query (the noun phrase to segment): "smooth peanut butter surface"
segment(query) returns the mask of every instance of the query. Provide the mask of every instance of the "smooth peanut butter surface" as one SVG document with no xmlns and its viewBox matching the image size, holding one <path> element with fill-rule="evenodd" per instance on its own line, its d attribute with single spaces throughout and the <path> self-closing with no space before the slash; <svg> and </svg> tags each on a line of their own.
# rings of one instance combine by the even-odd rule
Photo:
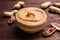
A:
<svg viewBox="0 0 60 40">
<path fill-rule="evenodd" d="M 45 21 L 46 23 L 47 18 L 47 14 L 41 9 L 34 7 L 26 7 L 28 8 L 24 8 L 18 11 L 16 15 L 16 21 L 25 25 L 32 26 L 40 25 L 44 23 Z"/>
</svg>

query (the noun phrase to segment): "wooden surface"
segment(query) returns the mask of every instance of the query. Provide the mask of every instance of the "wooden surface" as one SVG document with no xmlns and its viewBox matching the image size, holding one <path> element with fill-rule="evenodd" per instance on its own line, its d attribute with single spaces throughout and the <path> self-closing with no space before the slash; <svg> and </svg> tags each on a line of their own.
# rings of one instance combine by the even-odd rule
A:
<svg viewBox="0 0 60 40">
<path fill-rule="evenodd" d="M 7 20 L 9 19 L 5 17 L 4 18 L 3 12 L 6 11 L 11 11 L 14 4 L 20 0 L 0 0 L 0 40 L 60 40 L 60 32 L 58 31 L 57 31 L 52 35 L 49 37 L 44 37 L 42 36 L 42 32 L 52 26 L 50 24 L 51 22 L 55 22 L 60 23 L 60 14 L 49 13 L 48 10 L 48 9 L 43 10 L 48 14 L 48 24 L 44 29 L 37 33 L 33 34 L 29 34 L 25 33 L 20 29 L 13 23 L 12 25 L 8 25 Z M 56 2 L 60 2 L 60 0 L 21 0 L 25 2 L 25 7 L 31 7 L 31 6 L 40 8 L 40 6 L 43 2 L 50 1 L 53 3 Z"/>
</svg>

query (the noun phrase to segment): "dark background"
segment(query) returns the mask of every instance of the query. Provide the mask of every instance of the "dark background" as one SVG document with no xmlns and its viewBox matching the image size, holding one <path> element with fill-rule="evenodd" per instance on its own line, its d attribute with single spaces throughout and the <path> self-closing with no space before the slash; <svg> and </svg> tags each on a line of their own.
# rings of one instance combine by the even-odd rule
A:
<svg viewBox="0 0 60 40">
<path fill-rule="evenodd" d="M 60 40 L 60 32 L 58 31 L 57 31 L 52 35 L 49 37 L 44 37 L 42 36 L 42 32 L 52 26 L 50 24 L 51 22 L 55 22 L 60 23 L 60 14 L 56 14 L 48 12 L 48 9 L 43 10 L 48 14 L 48 24 L 44 29 L 37 33 L 33 34 L 29 34 L 25 33 L 14 24 L 14 23 L 10 25 L 8 25 L 7 21 L 9 18 L 4 17 L 3 12 L 6 11 L 11 11 L 14 4 L 18 2 L 19 0 L 0 0 L 0 40 Z M 31 6 L 40 8 L 40 6 L 43 2 L 50 1 L 53 3 L 56 2 L 60 2 L 60 0 L 20 0 L 26 2 L 25 3 L 25 7 L 31 7 Z"/>
</svg>

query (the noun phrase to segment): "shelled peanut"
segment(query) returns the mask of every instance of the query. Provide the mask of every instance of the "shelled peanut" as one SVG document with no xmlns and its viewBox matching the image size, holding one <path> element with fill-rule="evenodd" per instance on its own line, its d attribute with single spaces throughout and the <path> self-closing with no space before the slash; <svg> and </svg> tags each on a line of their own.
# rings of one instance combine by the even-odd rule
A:
<svg viewBox="0 0 60 40">
<path fill-rule="evenodd" d="M 44 37 L 45 36 L 49 36 L 53 34 L 56 30 L 56 28 L 54 27 L 50 27 L 52 28 L 49 28 L 43 32 Z"/>
<path fill-rule="evenodd" d="M 8 20 L 8 23 L 13 23 L 15 20 L 15 16 L 11 16 Z"/>
</svg>

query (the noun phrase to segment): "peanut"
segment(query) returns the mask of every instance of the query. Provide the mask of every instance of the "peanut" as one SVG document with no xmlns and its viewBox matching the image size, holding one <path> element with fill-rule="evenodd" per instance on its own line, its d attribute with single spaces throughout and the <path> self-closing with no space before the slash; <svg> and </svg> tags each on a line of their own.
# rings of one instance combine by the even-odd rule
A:
<svg viewBox="0 0 60 40">
<path fill-rule="evenodd" d="M 14 5 L 13 8 L 14 9 L 18 9 L 22 6 L 24 6 L 24 2 L 22 1 L 18 1 L 20 2 L 16 2 L 18 3 Z"/>
<path fill-rule="evenodd" d="M 6 11 L 8 12 L 4 12 L 4 15 L 8 17 L 9 17 L 16 13 L 17 11 L 18 10 L 14 10 L 10 12 Z"/>
<path fill-rule="evenodd" d="M 23 1 L 20 1 L 17 3 L 21 5 L 24 6 L 24 2 Z"/>
<path fill-rule="evenodd" d="M 14 10 L 10 12 L 14 12 L 13 13 L 14 16 L 16 14 L 18 10 Z"/>
<path fill-rule="evenodd" d="M 21 7 L 20 4 L 15 4 L 13 7 L 13 9 L 19 9 Z"/>
<path fill-rule="evenodd" d="M 52 6 L 50 6 L 49 9 L 50 12 L 60 13 L 60 9 L 56 7 Z"/>
<path fill-rule="evenodd" d="M 52 5 L 52 3 L 50 2 L 46 2 L 42 4 L 41 3 L 41 8 L 45 9 L 46 8 Z"/>
<path fill-rule="evenodd" d="M 15 17 L 13 16 L 12 15 L 10 19 L 9 17 L 8 23 L 13 23 L 15 21 Z"/>
<path fill-rule="evenodd" d="M 13 14 L 13 12 L 7 12 L 9 11 L 5 12 L 4 11 L 4 15 L 8 17 L 12 16 Z"/>
<path fill-rule="evenodd" d="M 60 3 L 55 3 L 52 5 L 60 8 Z"/>
</svg>

